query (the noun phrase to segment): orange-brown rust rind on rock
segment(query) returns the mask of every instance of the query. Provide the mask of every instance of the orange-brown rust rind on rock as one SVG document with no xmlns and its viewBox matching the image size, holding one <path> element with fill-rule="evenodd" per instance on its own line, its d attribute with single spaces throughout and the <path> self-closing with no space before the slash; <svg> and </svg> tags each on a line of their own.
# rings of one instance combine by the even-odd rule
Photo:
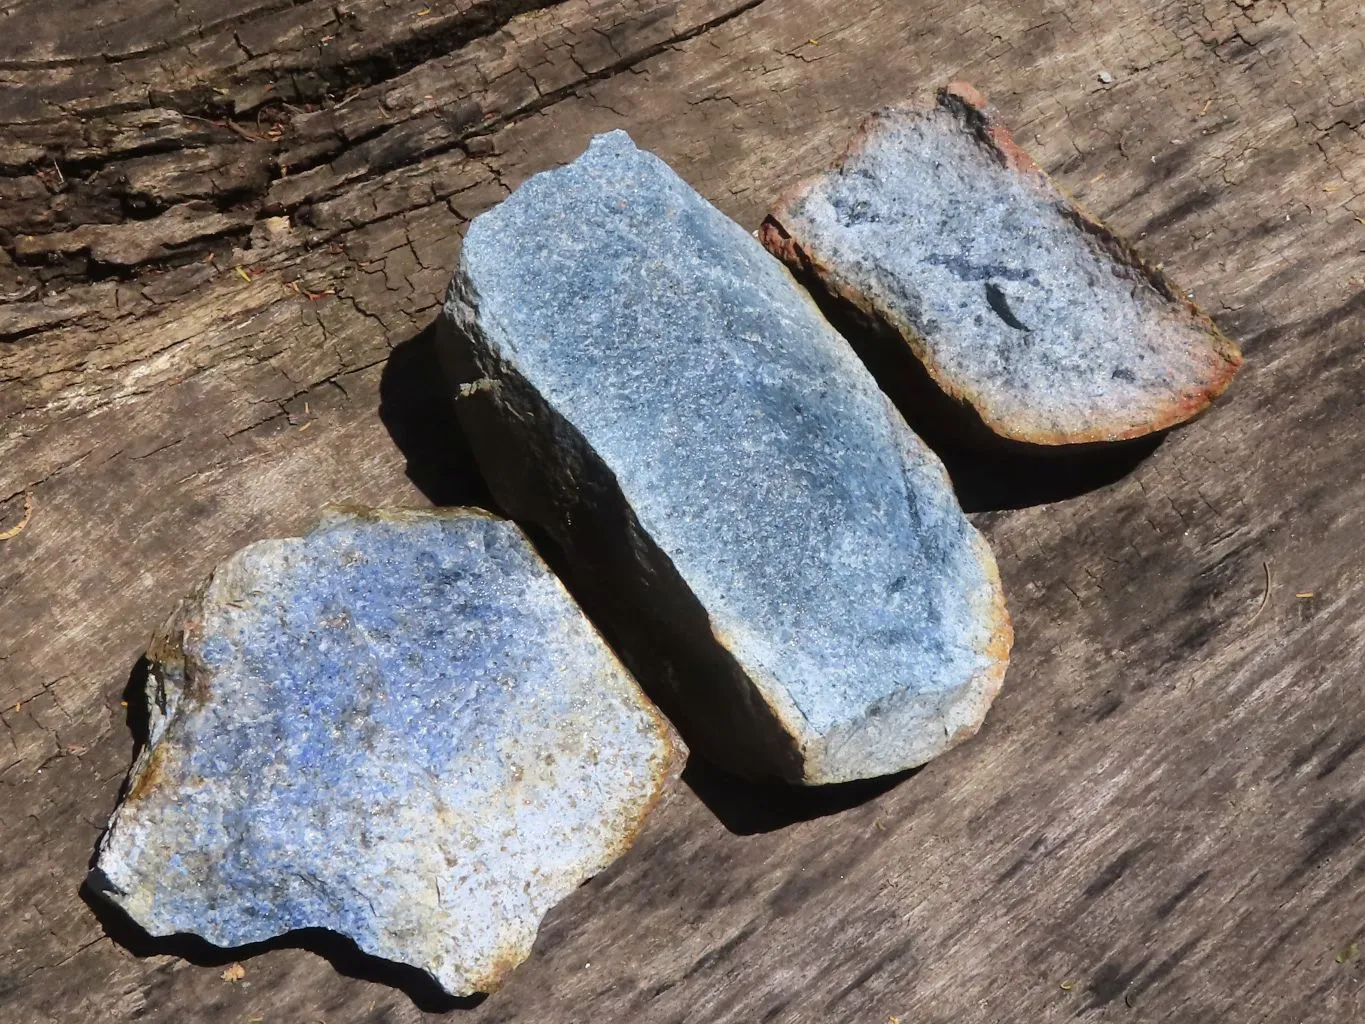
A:
<svg viewBox="0 0 1365 1024">
<path fill-rule="evenodd" d="M 985 96 L 970 84 L 962 81 L 954 81 L 939 91 L 938 100 L 941 106 L 957 109 L 965 121 L 972 126 L 982 141 L 989 144 L 1004 167 L 1022 174 L 1039 176 L 1047 181 L 1047 176 L 1027 152 L 1017 146 L 1008 128 L 999 121 L 998 113 L 988 102 Z"/>
<path fill-rule="evenodd" d="M 953 113 L 1002 167 L 1012 172 L 1056 206 L 1094 248 L 1150 286 L 1167 304 L 1160 316 L 1183 322 L 1206 340 L 1207 355 L 1199 372 L 1159 400 L 1148 402 L 1132 416 L 1093 427 L 1058 429 L 997 414 L 987 394 L 949 373 L 919 330 L 887 303 L 850 279 L 809 233 L 801 230 L 796 212 L 826 180 L 839 175 L 869 149 L 890 119 L 919 111 L 907 106 L 891 107 L 873 114 L 865 120 L 829 172 L 800 181 L 783 192 L 759 230 L 761 243 L 809 285 L 816 285 L 838 308 L 856 312 L 861 320 L 885 325 L 898 334 L 936 388 L 955 402 L 969 423 L 1008 441 L 1047 447 L 1118 442 L 1169 429 L 1196 417 L 1226 390 L 1244 360 L 1236 344 L 1160 269 L 1143 260 L 1134 247 L 1065 193 L 1016 142 L 984 95 L 968 83 L 956 81 L 938 91 L 938 107 Z"/>
<path fill-rule="evenodd" d="M 988 566 L 993 588 L 989 621 L 994 624 L 984 653 L 987 667 L 981 677 L 981 695 L 978 712 L 974 717 L 974 724 L 961 727 L 949 739 L 944 749 L 949 749 L 969 739 L 978 732 L 990 707 L 1002 688 L 1014 642 L 1014 631 L 997 565 L 985 540 L 981 537 L 980 544 L 983 549 L 983 562 Z"/>
<path fill-rule="evenodd" d="M 481 993 L 492 994 L 501 988 L 509 976 L 526 958 L 526 951 L 517 944 L 510 944 L 493 954 L 493 959 L 486 970 L 471 981 L 471 988 Z"/>
<path fill-rule="evenodd" d="M 653 720 L 652 730 L 660 742 L 662 755 L 654 760 L 652 768 L 653 789 L 643 802 L 633 809 L 627 808 L 618 828 L 620 838 L 610 849 L 608 863 L 627 852 L 635 843 L 649 817 L 662 799 L 669 783 L 677 779 L 685 768 L 688 757 L 688 749 L 671 723 L 653 704 L 643 704 L 644 708 Z"/>
<path fill-rule="evenodd" d="M 142 800 L 157 788 L 164 776 L 169 747 L 162 745 L 156 745 L 149 750 L 148 755 L 142 762 L 131 781 L 125 800 L 131 802 Z"/>
<path fill-rule="evenodd" d="M 990 708 L 1003 687 L 1014 640 L 1012 620 L 1006 602 L 1002 583 L 994 557 L 984 537 L 978 537 L 977 541 L 981 552 L 982 561 L 987 570 L 991 584 L 989 609 L 984 618 L 990 623 L 989 638 L 982 651 L 984 664 L 983 671 L 964 688 L 973 707 L 966 721 L 949 735 L 935 755 L 945 752 L 969 740 L 979 732 Z"/>
</svg>

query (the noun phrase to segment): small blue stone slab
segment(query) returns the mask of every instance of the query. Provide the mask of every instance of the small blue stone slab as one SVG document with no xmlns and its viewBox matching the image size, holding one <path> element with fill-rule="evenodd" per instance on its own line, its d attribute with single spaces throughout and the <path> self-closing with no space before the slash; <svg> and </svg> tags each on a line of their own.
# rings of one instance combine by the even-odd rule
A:
<svg viewBox="0 0 1365 1024">
<path fill-rule="evenodd" d="M 1236 346 L 1159 269 L 1145 264 L 1131 246 L 1068 199 L 1018 146 L 980 92 L 961 82 L 944 87 L 934 108 L 893 107 L 877 112 L 864 123 L 835 167 L 793 187 L 779 200 L 760 232 L 763 242 L 838 304 L 862 311 L 905 345 L 931 380 L 979 426 L 1008 441 L 1040 446 L 1110 443 L 1161 431 L 1193 418 L 1226 389 L 1243 360 Z"/>
<path fill-rule="evenodd" d="M 475 451 L 501 506 L 555 536 L 578 580 L 601 595 L 615 628 L 669 659 L 660 698 L 694 747 L 740 771 L 814 785 L 889 774 L 925 762 L 976 731 L 1003 678 L 1012 636 L 993 556 L 961 511 L 940 462 L 903 421 L 856 356 L 786 270 L 753 237 L 710 205 L 663 163 L 618 131 L 597 137 L 573 164 L 534 177 L 471 225 L 444 310 L 443 340 Z"/>
<path fill-rule="evenodd" d="M 529 954 L 540 920 L 552 905 L 625 851 L 682 755 L 667 726 L 515 525 L 476 511 L 332 511 L 307 537 L 256 543 L 227 559 L 170 620 L 149 649 L 150 736 L 100 846 L 91 884 L 154 936 L 193 932 L 222 947 L 254 943 L 299 928 L 326 928 L 350 937 L 364 952 L 424 969 L 451 995 L 491 990 Z"/>
</svg>

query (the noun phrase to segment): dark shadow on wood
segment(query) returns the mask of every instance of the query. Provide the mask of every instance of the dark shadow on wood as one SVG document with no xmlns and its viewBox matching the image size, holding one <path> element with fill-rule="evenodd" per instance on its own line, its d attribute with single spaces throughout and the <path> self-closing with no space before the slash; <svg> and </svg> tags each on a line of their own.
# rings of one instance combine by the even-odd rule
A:
<svg viewBox="0 0 1365 1024">
<path fill-rule="evenodd" d="M 804 787 L 774 782 L 758 782 L 742 779 L 715 766 L 695 753 L 689 759 L 681 778 L 731 833 L 749 835 L 779 830 L 793 824 L 844 812 L 884 794 L 918 772 L 918 768 L 878 778 L 831 785 Z"/>
<path fill-rule="evenodd" d="M 145 653 L 137 661 L 131 670 L 121 698 L 125 707 L 125 721 L 133 740 L 132 758 L 136 758 L 148 740 L 150 718 L 147 695 L 150 670 L 150 663 Z M 122 790 L 119 795 L 121 800 L 123 794 Z"/>
<path fill-rule="evenodd" d="M 960 446 L 943 437 L 925 438 L 945 465 L 964 511 L 975 512 L 1021 508 L 1067 500 L 1118 482 L 1138 467 L 1162 442 L 1164 435 L 1155 435 L 1113 445 L 1104 450 L 1092 445 L 1068 454 L 1024 455 Z"/>
<path fill-rule="evenodd" d="M 150 662 L 145 653 L 138 658 L 130 672 L 121 696 L 125 709 L 125 722 L 133 740 L 130 758 L 130 765 L 135 762 L 148 741 L 150 717 L 146 693 L 150 672 Z M 119 789 L 116 804 L 121 804 L 127 793 L 132 779 L 131 766 Z M 99 847 L 103 840 L 107 827 L 101 834 L 87 864 L 87 870 L 93 870 L 99 855 Z"/>
<path fill-rule="evenodd" d="M 426 972 L 414 967 L 385 960 L 365 954 L 348 938 L 322 928 L 299 929 L 267 941 L 228 948 L 216 946 L 199 937 L 187 934 L 163 937 L 152 937 L 120 908 L 104 899 L 88 880 L 80 889 L 80 897 L 92 910 L 108 938 L 138 958 L 169 955 L 178 957 L 198 966 L 216 968 L 276 950 L 294 949 L 305 950 L 322 957 L 344 976 L 403 990 L 419 1010 L 430 1014 L 476 1007 L 487 997 L 483 994 L 461 998 L 448 995 Z"/>
<path fill-rule="evenodd" d="M 948 396 L 939 389 L 899 335 L 874 320 L 850 302 L 830 295 L 811 275 L 798 275 L 828 320 L 851 345 L 913 430 L 935 451 L 946 467 L 964 511 L 977 512 L 1019 508 L 1069 499 L 1119 481 L 1153 453 L 1164 439 L 1165 432 L 1127 441 L 1063 446 L 1035 445 L 1004 439 L 990 431 L 971 407 Z"/>
<path fill-rule="evenodd" d="M 473 505 L 488 508 L 495 507 L 456 417 L 453 392 L 447 387 L 436 356 L 436 320 L 422 331 L 394 347 L 381 376 L 379 417 L 406 459 L 406 473 L 415 486 L 437 506 Z"/>
</svg>

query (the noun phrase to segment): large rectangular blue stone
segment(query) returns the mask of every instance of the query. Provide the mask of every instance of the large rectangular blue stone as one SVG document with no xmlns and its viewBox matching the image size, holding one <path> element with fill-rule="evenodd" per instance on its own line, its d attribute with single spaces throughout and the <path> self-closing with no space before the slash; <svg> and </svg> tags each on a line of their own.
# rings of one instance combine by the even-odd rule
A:
<svg viewBox="0 0 1365 1024">
<path fill-rule="evenodd" d="M 994 560 L 984 540 L 964 517 L 938 459 L 910 430 L 856 357 L 779 262 L 743 229 L 713 208 L 664 164 L 618 131 L 596 138 L 578 161 L 532 178 L 471 225 L 443 313 L 443 349 L 458 391 L 460 414 L 496 498 L 509 513 L 548 532 L 562 551 L 567 573 L 603 621 L 650 692 L 676 720 L 689 744 L 736 771 L 806 783 L 831 783 L 892 773 L 924 762 L 975 732 L 1002 681 L 1012 636 Z"/>
</svg>

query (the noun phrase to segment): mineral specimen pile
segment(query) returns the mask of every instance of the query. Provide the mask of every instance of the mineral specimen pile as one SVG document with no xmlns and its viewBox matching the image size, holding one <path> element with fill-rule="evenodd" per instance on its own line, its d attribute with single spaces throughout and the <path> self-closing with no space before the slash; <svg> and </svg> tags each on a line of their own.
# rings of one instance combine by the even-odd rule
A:
<svg viewBox="0 0 1365 1024">
<path fill-rule="evenodd" d="M 625 850 L 682 756 L 667 726 L 515 525 L 478 512 L 336 511 L 304 538 L 258 542 L 227 559 L 168 622 L 149 650 L 150 734 L 99 850 L 90 884 L 152 934 L 195 933 L 222 947 L 257 942 L 298 928 L 323 927 L 348 936 L 366 953 L 422 968 L 452 995 L 490 990 L 529 953 L 540 919 L 555 903 Z"/>
<path fill-rule="evenodd" d="M 600 614 L 633 667 L 694 748 L 738 772 L 810 784 L 832 783 L 893 773 L 930 759 L 975 732 L 1002 682 L 1012 636 L 993 557 L 958 505 L 939 460 L 909 429 L 853 352 L 788 273 L 753 237 L 702 199 L 668 167 L 618 131 L 597 138 L 573 164 L 534 177 L 471 225 L 444 309 L 442 345 L 464 425 L 496 498 L 516 518 L 546 530 L 562 551 L 568 575 Z"/>
</svg>

